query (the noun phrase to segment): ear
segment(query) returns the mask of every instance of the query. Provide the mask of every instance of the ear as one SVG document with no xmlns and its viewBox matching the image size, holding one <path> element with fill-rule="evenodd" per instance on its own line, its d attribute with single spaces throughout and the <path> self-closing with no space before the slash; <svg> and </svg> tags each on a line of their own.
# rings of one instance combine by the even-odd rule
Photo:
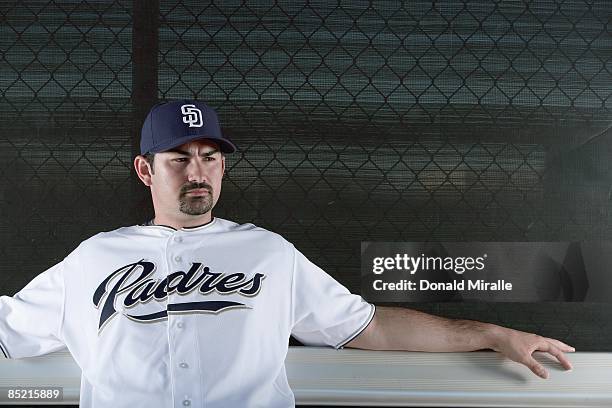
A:
<svg viewBox="0 0 612 408">
<path fill-rule="evenodd" d="M 151 170 L 149 162 L 141 155 L 137 155 L 134 160 L 134 167 L 137 174 L 139 178 L 145 186 L 151 186 Z"/>
</svg>

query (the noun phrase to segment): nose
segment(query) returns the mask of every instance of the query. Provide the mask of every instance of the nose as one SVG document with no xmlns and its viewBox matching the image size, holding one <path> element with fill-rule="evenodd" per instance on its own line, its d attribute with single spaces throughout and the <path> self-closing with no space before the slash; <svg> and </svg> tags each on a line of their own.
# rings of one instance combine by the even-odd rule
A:
<svg viewBox="0 0 612 408">
<path fill-rule="evenodd" d="M 187 173 L 188 181 L 194 183 L 200 183 L 204 182 L 208 183 L 208 175 L 204 163 L 199 160 L 195 159 L 196 160 L 190 160 L 189 166 L 188 164 L 187 169 Z"/>
</svg>

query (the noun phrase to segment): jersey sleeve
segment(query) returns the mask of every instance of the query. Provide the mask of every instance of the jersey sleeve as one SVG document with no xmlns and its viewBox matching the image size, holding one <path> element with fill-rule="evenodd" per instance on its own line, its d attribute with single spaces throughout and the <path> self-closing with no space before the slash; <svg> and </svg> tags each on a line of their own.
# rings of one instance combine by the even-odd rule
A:
<svg viewBox="0 0 612 408">
<path fill-rule="evenodd" d="M 316 346 L 331 346 L 335 348 L 341 348 L 362 332 L 373 318 L 375 309 L 374 305 L 367 302 L 359 295 L 351 294 L 346 288 L 309 260 L 296 249 L 292 247 L 294 252 L 294 261 L 292 291 L 292 335 L 304 344 Z"/>
<path fill-rule="evenodd" d="M 0 296 L 0 351 L 8 358 L 17 358 L 37 356 L 57 350 L 64 346 L 60 335 L 63 318 L 64 291 L 63 269 L 64 265 L 62 261 L 36 277 L 14 296 Z"/>
</svg>

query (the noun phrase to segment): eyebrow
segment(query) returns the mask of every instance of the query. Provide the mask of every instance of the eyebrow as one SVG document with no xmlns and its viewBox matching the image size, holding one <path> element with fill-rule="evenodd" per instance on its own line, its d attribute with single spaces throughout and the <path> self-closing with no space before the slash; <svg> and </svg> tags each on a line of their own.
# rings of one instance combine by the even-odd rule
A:
<svg viewBox="0 0 612 408">
<path fill-rule="evenodd" d="M 166 151 L 169 152 L 175 153 L 187 156 L 192 156 L 191 152 L 181 150 L 181 149 L 176 148 Z M 219 152 L 219 149 L 214 148 L 216 149 L 211 150 L 200 155 L 202 157 L 208 157 L 215 154 L 215 153 Z"/>
</svg>

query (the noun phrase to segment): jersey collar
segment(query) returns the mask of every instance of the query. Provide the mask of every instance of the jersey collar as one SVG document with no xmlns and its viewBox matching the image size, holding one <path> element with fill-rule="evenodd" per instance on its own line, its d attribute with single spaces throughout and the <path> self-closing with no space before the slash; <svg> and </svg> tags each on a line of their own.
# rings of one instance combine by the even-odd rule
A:
<svg viewBox="0 0 612 408">
<path fill-rule="evenodd" d="M 160 224 L 155 224 L 153 220 L 153 219 L 148 220 L 142 224 L 140 225 L 142 226 L 159 227 L 170 229 L 174 231 L 191 231 L 204 229 L 208 227 L 213 225 L 216 221 L 216 217 L 212 217 L 211 221 L 207 222 L 207 223 L 195 226 L 185 227 L 183 227 L 178 230 L 171 226 Z"/>
</svg>

